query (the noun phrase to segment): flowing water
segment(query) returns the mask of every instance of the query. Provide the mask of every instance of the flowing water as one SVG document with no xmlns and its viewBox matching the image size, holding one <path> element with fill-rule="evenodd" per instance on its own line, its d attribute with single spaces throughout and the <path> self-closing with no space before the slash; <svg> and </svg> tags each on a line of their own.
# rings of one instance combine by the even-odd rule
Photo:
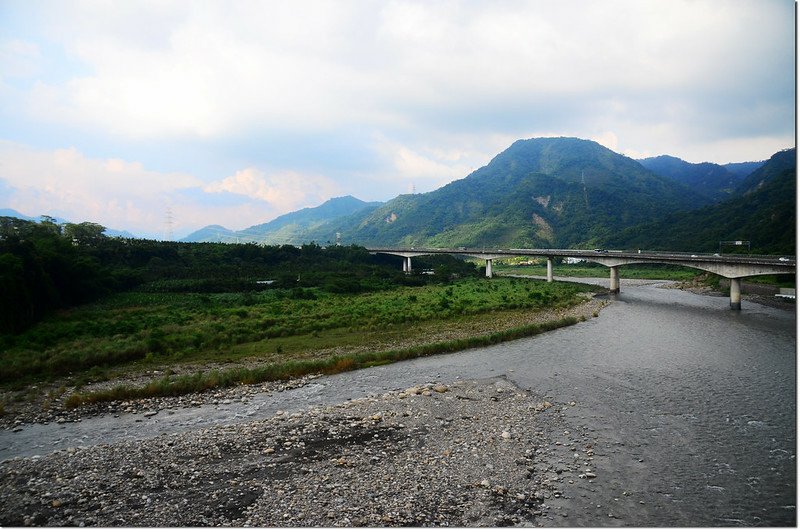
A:
<svg viewBox="0 0 800 530">
<path fill-rule="evenodd" d="M 256 397 L 246 404 L 210 405 L 161 413 L 151 418 L 131 415 L 90 418 L 78 423 L 27 426 L 20 432 L 0 431 L 0 458 L 43 454 L 60 448 L 151 436 L 268 416 L 279 410 L 290 411 L 403 388 L 426 382 L 503 376 L 557 404 L 577 403 L 564 409 L 569 428 L 592 433 L 596 443 L 593 467 L 598 479 L 563 485 L 564 497 L 549 501 L 571 515 L 562 522 L 568 526 L 710 526 L 769 525 L 792 526 L 796 525 L 796 313 L 743 301 L 741 312 L 728 309 L 728 299 L 662 288 L 665 282 L 622 281 L 622 291 L 596 319 L 527 339 L 322 378 L 300 389 Z"/>
</svg>

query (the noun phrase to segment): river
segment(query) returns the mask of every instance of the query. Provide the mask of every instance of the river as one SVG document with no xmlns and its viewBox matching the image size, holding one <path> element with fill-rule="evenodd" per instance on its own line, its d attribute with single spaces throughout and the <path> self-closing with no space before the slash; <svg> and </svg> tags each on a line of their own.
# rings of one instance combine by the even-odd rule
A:
<svg viewBox="0 0 800 530">
<path fill-rule="evenodd" d="M 622 292 L 595 319 L 541 335 L 498 345 L 321 378 L 300 389 L 259 397 L 246 403 L 184 409 L 146 419 L 130 415 L 84 419 L 78 423 L 25 426 L 21 432 L 0 431 L 0 458 L 41 454 L 65 447 L 144 437 L 267 416 L 278 410 L 290 411 L 403 388 L 419 383 L 502 376 L 558 404 L 576 403 L 565 409 L 568 428 L 591 433 L 596 442 L 593 465 L 599 478 L 564 485 L 564 497 L 550 501 L 571 514 L 565 526 L 718 526 L 763 525 L 796 526 L 796 313 L 743 301 L 741 312 L 728 309 L 728 299 L 663 288 L 667 282 L 622 281 Z"/>
</svg>

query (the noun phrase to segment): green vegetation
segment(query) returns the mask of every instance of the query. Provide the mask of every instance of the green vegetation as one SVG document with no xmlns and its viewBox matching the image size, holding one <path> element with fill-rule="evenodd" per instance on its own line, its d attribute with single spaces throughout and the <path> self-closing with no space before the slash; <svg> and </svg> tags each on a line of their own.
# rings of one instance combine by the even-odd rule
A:
<svg viewBox="0 0 800 530">
<path fill-rule="evenodd" d="M 555 306 L 567 306 L 578 302 L 577 293 L 586 290 L 585 286 L 506 279 L 493 280 L 467 279 L 444 285 L 398 288 L 379 292 L 354 295 L 330 293 L 318 288 L 277 289 L 252 293 L 120 293 L 98 302 L 60 313 L 19 334 L 3 336 L 3 351 L 0 357 L 0 384 L 82 374 L 88 378 L 100 378 L 106 369 L 137 361 L 154 366 L 190 361 L 231 361 L 252 356 L 280 362 L 283 358 L 299 358 L 320 349 L 358 345 L 372 332 L 381 333 L 410 324 L 434 320 L 444 322 L 464 316 L 511 309 L 538 309 Z"/>
<path fill-rule="evenodd" d="M 140 387 L 121 385 L 102 391 L 72 394 L 64 404 L 70 408 L 99 402 L 159 396 L 172 396 L 241 384 L 251 384 L 303 376 L 315 373 L 332 374 L 430 355 L 454 352 L 469 348 L 486 346 L 537 334 L 577 323 L 577 319 L 568 317 L 555 321 L 512 328 L 484 335 L 434 343 L 402 349 L 335 356 L 318 359 L 293 360 L 252 368 L 239 367 L 185 376 L 167 376 Z"/>
<path fill-rule="evenodd" d="M 796 149 L 790 149 L 775 154 L 762 166 L 741 182 L 735 193 L 728 200 L 690 212 L 673 212 L 657 222 L 623 230 L 610 239 L 608 245 L 612 248 L 646 248 L 654 250 L 676 250 L 703 252 L 717 252 L 720 241 L 733 240 L 748 240 L 752 243 L 751 252 L 755 254 L 775 254 L 794 255 L 796 251 Z"/>
<path fill-rule="evenodd" d="M 413 327 L 428 322 L 450 324 L 499 312 L 573 306 L 586 286 L 503 279 L 489 281 L 480 277 L 480 270 L 473 264 L 447 256 L 415 257 L 416 274 L 402 274 L 398 257 L 371 255 L 360 247 L 259 247 L 255 245 L 194 244 L 112 239 L 103 236 L 100 225 L 58 225 L 47 219 L 40 224 L 0 217 L 3 262 L 25 262 L 0 271 L 0 278 L 11 296 L 3 299 L 4 333 L 0 334 L 0 384 L 17 387 L 67 376 L 74 385 L 104 379 L 130 367 L 168 367 L 189 361 L 220 363 L 251 359 L 270 366 L 251 373 L 240 367 L 228 373 L 215 372 L 179 383 L 170 380 L 169 392 L 206 385 L 221 385 L 301 374 L 304 370 L 327 371 L 387 361 L 417 352 L 449 351 L 460 344 L 418 345 L 374 358 L 338 357 L 334 352 L 363 350 L 363 345 L 413 333 Z M 15 320 L 15 307 L 28 307 L 25 318 Z"/>
<path fill-rule="evenodd" d="M 403 274 L 398 256 L 372 256 L 362 247 L 321 247 L 317 245 L 263 247 L 254 244 L 234 245 L 215 243 L 181 243 L 112 238 L 102 235 L 104 227 L 91 223 L 59 226 L 50 218 L 38 223 L 0 216 L 0 286 L 4 295 L 0 299 L 0 333 L 16 334 L 55 311 L 98 300 L 109 294 L 134 291 L 156 293 L 249 293 L 278 288 L 295 289 L 295 297 L 303 294 L 302 289 L 315 288 L 334 293 L 373 292 L 403 286 L 415 286 L 448 281 L 454 275 L 461 277 L 476 276 L 478 272 L 474 265 L 448 256 L 433 256 L 414 260 L 417 270 L 434 269 L 437 275 Z"/>
</svg>

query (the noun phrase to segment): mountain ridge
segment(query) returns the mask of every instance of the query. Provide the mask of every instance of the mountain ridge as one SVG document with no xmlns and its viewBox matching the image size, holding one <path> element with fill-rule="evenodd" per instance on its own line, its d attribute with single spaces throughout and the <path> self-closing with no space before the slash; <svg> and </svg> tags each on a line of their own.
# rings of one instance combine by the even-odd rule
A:
<svg viewBox="0 0 800 530">
<path fill-rule="evenodd" d="M 330 231 L 340 232 L 344 241 L 359 244 L 391 244 L 445 246 L 551 246 L 596 245 L 613 231 L 651 219 L 673 207 L 697 207 L 711 202 L 687 187 L 649 171 L 634 160 L 612 151 L 595 142 L 576 138 L 561 137 L 519 140 L 497 155 L 485 166 L 436 190 L 422 194 L 398 196 L 366 215 L 353 215 L 311 233 L 312 239 L 323 241 L 330 238 Z"/>
<path fill-rule="evenodd" d="M 777 152 L 739 184 L 734 196 L 719 203 L 690 212 L 677 212 L 654 223 L 628 229 L 609 242 L 613 245 L 631 248 L 648 248 L 653 250 L 716 251 L 721 240 L 751 240 L 753 253 L 778 253 L 791 255 L 796 253 L 796 148 L 791 148 Z"/>
<path fill-rule="evenodd" d="M 660 175 L 674 180 L 687 186 L 711 200 L 717 202 L 733 196 L 737 186 L 750 172 L 744 173 L 748 167 L 756 168 L 765 162 L 749 162 L 730 165 L 734 170 L 729 170 L 727 166 L 708 162 L 696 163 L 691 163 L 670 155 L 661 155 L 654 157 L 639 159 L 639 163 L 648 169 Z"/>
<path fill-rule="evenodd" d="M 332 198 L 315 207 L 308 207 L 279 216 L 269 222 L 257 224 L 239 231 L 230 230 L 219 225 L 209 225 L 186 236 L 180 241 L 189 242 L 217 241 L 222 242 L 257 242 L 263 244 L 294 244 L 302 240 L 309 230 L 319 227 L 336 218 L 380 205 L 380 202 L 366 202 L 349 195 Z"/>
</svg>

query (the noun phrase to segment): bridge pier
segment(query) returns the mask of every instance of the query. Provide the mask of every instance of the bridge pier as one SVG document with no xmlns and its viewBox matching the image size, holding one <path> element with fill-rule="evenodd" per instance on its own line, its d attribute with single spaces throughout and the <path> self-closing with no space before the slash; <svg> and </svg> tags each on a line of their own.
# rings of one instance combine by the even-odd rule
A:
<svg viewBox="0 0 800 530">
<path fill-rule="evenodd" d="M 487 278 L 491 278 L 493 277 L 492 272 L 492 259 L 486 259 L 486 276 Z"/>
<path fill-rule="evenodd" d="M 408 273 L 406 274 L 411 273 L 412 269 L 411 262 L 411 257 L 403 257 L 403 272 Z"/>
<path fill-rule="evenodd" d="M 734 310 L 741 310 L 741 278 L 731 278 L 730 289 L 730 308 Z"/>
<path fill-rule="evenodd" d="M 620 293 L 619 278 L 619 271 L 618 266 L 610 266 L 610 286 L 609 291 L 612 293 Z"/>
<path fill-rule="evenodd" d="M 551 257 L 547 257 L 547 282 L 553 282 L 553 258 Z"/>
</svg>

